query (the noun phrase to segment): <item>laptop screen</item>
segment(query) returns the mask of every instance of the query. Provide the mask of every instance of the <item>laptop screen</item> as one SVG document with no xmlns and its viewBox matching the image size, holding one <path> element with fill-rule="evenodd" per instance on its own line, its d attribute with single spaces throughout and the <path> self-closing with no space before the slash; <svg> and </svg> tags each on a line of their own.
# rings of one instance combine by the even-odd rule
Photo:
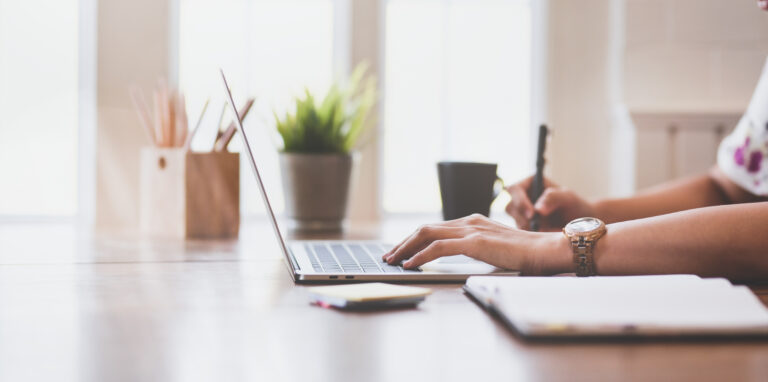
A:
<svg viewBox="0 0 768 382">
<path fill-rule="evenodd" d="M 288 264 L 292 272 L 295 272 L 295 267 L 284 240 L 265 188 L 249 142 L 244 130 L 241 119 L 234 102 L 229 85 L 224 74 L 223 70 L 220 70 L 227 97 L 227 100 L 235 116 L 237 130 L 242 140 L 245 153 L 248 161 L 255 176 L 259 190 L 263 200 L 267 214 Z"/>
</svg>

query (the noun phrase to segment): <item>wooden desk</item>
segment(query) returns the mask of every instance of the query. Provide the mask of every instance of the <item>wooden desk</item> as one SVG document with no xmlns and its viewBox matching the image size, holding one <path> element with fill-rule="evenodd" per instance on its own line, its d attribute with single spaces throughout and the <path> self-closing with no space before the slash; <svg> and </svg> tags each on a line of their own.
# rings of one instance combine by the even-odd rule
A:
<svg viewBox="0 0 768 382">
<path fill-rule="evenodd" d="M 240 242 L 189 242 L 136 240 L 132 238 L 93 238 L 79 234 L 74 227 L 64 224 L 0 224 L 0 381 L 66 380 L 81 381 L 339 381 L 592 380 L 680 380 L 715 381 L 768 380 L 768 342 L 730 341 L 679 342 L 535 344 L 519 340 L 464 296 L 458 285 L 434 285 L 435 293 L 417 309 L 372 313 L 344 313 L 308 305 L 304 287 L 292 284 L 268 226 L 263 222 L 244 223 Z M 386 224 L 381 232 L 361 230 L 363 236 L 399 237 L 415 227 L 414 222 Z M 768 288 L 758 291 L 768 303 Z"/>
</svg>

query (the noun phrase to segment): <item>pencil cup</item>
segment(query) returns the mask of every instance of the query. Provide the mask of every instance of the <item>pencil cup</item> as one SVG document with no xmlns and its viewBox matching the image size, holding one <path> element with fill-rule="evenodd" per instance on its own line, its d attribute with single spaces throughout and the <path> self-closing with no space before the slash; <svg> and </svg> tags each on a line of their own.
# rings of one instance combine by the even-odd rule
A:
<svg viewBox="0 0 768 382">
<path fill-rule="evenodd" d="M 159 237 L 194 238 L 237 238 L 240 220 L 239 209 L 239 154 L 226 152 L 193 153 L 181 148 L 162 148 L 148 147 L 142 149 L 140 168 L 140 227 L 143 234 Z"/>
</svg>

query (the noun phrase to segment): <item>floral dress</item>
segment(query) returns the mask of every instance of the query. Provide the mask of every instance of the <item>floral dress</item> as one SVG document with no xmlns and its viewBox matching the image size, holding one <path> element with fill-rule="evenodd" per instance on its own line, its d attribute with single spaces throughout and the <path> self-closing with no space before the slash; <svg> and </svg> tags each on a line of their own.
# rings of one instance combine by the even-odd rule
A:
<svg viewBox="0 0 768 382">
<path fill-rule="evenodd" d="M 718 152 L 718 166 L 731 180 L 746 190 L 756 195 L 763 196 L 768 196 L 768 60 L 762 73 L 747 110 L 731 134 L 721 142 Z"/>
</svg>

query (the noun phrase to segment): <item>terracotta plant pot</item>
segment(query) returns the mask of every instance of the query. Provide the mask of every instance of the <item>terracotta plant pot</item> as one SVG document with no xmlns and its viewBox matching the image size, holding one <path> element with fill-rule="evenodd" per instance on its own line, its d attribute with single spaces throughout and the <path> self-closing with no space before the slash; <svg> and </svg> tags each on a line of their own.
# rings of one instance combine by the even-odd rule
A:
<svg viewBox="0 0 768 382">
<path fill-rule="evenodd" d="M 295 229 L 303 231 L 336 231 L 341 230 L 343 221 L 346 216 L 348 197 L 350 190 L 352 171 L 356 156 L 344 154 L 314 154 L 280 153 L 280 162 L 283 188 L 285 193 L 286 213 L 291 220 Z"/>
</svg>

